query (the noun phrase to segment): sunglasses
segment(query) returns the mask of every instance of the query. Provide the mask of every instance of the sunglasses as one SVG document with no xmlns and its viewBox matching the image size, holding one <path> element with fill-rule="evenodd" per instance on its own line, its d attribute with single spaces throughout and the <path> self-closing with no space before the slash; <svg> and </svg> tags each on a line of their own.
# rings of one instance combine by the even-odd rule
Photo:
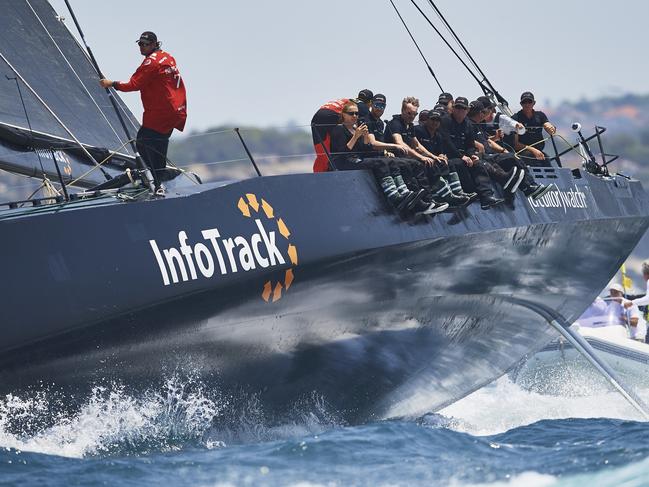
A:
<svg viewBox="0 0 649 487">
<path fill-rule="evenodd" d="M 385 109 L 386 105 L 385 104 L 375 103 L 374 102 L 373 106 L 378 109 L 380 110 Z"/>
<path fill-rule="evenodd" d="M 521 104 L 532 104 L 535 102 L 532 100 L 527 99 L 522 101 L 521 100 Z"/>
<path fill-rule="evenodd" d="M 357 116 L 355 117 L 359 116 L 359 112 L 358 111 L 354 112 L 352 112 L 344 111 L 346 112 L 342 112 L 344 113 L 351 116 Z"/>
<path fill-rule="evenodd" d="M 138 44 L 138 46 L 143 47 L 147 47 L 151 45 L 153 43 L 149 42 L 139 41 Z"/>
</svg>

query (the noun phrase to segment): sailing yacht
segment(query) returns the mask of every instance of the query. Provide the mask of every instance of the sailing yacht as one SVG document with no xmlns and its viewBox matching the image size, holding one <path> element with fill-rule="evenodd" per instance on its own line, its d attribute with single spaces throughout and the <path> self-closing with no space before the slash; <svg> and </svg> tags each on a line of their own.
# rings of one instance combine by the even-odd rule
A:
<svg viewBox="0 0 649 487">
<path fill-rule="evenodd" d="M 129 141 L 85 52 L 47 0 L 9 0 L 0 23 L 0 170 L 49 181 L 62 195 L 5 202 L 0 208 L 0 297 L 0 392 L 5 393 L 45 383 L 74 390 L 77 398 L 99 380 L 109 378 L 136 386 L 158 380 L 163 372 L 180 364 L 226 390 L 244 389 L 258 395 L 268 409 L 279 410 L 315 392 L 347 421 L 438 410 L 501 376 L 525 356 L 542 348 L 556 336 L 539 306 L 572 321 L 579 316 L 619 267 L 649 226 L 649 198 L 639 182 L 619 175 L 596 175 L 584 169 L 569 170 L 553 162 L 533 170 L 535 180 L 554 188 L 537 202 L 517 195 L 514 207 L 482 211 L 478 204 L 423 220 L 405 222 L 392 212 L 369 173 L 357 171 L 281 175 L 201 184 L 186 174 L 169 181 L 165 198 L 157 198 L 145 188 L 128 185 L 120 189 L 90 190 L 137 167 Z M 128 128 L 135 132 L 139 124 L 117 95 L 113 94 Z"/>
</svg>

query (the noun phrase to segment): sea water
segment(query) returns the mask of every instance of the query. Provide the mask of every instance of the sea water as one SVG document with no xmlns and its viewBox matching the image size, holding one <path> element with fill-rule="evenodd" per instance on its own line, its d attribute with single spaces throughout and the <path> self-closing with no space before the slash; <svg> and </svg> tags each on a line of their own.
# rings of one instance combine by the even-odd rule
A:
<svg viewBox="0 0 649 487">
<path fill-rule="evenodd" d="M 524 389 L 505 377 L 436 414 L 410 418 L 388 419 L 358 426 L 345 426 L 317 398 L 295 406 L 294 412 L 282 424 L 268 424 L 254 398 L 234 413 L 229 398 L 204 388 L 192 378 L 172 376 L 163 388 L 132 397 L 121 385 L 97 387 L 88 401 L 71 413 L 53 391 L 44 390 L 21 396 L 11 395 L 0 399 L 0 485 L 85 485 L 308 486 L 514 486 L 634 486 L 649 485 L 649 427 L 619 395 L 603 388 L 573 397 L 544 395 Z M 645 400 L 649 398 L 649 390 L 638 391 Z"/>
</svg>

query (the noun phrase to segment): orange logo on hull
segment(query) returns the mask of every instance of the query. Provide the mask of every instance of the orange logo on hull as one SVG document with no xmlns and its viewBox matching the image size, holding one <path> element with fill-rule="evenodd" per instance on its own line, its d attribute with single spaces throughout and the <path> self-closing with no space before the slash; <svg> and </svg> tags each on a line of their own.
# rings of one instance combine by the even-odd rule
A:
<svg viewBox="0 0 649 487">
<path fill-rule="evenodd" d="M 260 202 L 255 194 L 248 193 L 238 200 L 237 207 L 241 212 L 243 216 L 249 218 L 259 216 L 265 216 L 266 220 L 271 220 L 275 222 L 279 233 L 288 243 L 287 253 L 289 257 L 292 267 L 286 270 L 282 281 L 268 281 L 264 284 L 261 296 L 266 302 L 277 302 L 292 284 L 294 279 L 294 269 L 298 264 L 298 255 L 296 246 L 290 243 L 291 232 L 282 218 L 276 216 L 272 207 L 267 201 L 262 198 Z"/>
</svg>

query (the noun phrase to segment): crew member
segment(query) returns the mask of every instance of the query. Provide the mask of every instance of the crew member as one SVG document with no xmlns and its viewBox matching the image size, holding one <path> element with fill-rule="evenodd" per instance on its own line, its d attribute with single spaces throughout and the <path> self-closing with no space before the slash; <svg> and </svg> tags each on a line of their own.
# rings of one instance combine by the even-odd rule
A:
<svg viewBox="0 0 649 487">
<path fill-rule="evenodd" d="M 434 167 L 440 164 L 446 166 L 447 160 L 430 153 L 418 140 L 415 135 L 415 127 L 413 122 L 418 113 L 419 101 L 416 97 L 405 97 L 402 102 L 401 113 L 393 116 L 386 126 L 385 137 L 386 141 L 395 143 L 401 147 L 408 157 L 401 160 L 401 170 L 412 179 L 419 181 L 422 187 L 427 189 L 427 200 L 446 203 L 453 208 L 464 206 L 469 203 L 469 198 L 455 194 L 448 183 Z"/>
<path fill-rule="evenodd" d="M 187 116 L 187 107 L 185 86 L 173 56 L 160 48 L 161 44 L 153 32 L 147 31 L 142 33 L 137 43 L 141 53 L 145 58 L 128 82 L 112 81 L 108 79 L 100 79 L 100 85 L 105 88 L 112 87 L 121 92 L 140 91 L 144 110 L 142 125 L 137 135 L 136 146 L 145 163 L 150 167 L 154 177 L 156 190 L 159 194 L 164 191 L 161 187 L 161 171 L 165 168 L 169 139 L 174 128 L 183 132 Z"/>
<path fill-rule="evenodd" d="M 439 205 L 433 202 L 424 202 L 425 190 L 418 187 L 412 192 L 402 177 L 398 167 L 391 167 L 391 158 L 385 156 L 386 151 L 377 151 L 370 142 L 369 131 L 367 125 L 359 120 L 359 112 L 357 104 L 353 101 L 348 101 L 343 107 L 341 114 L 341 124 L 334 127 L 331 132 L 331 156 L 338 170 L 350 170 L 367 169 L 371 170 L 381 186 L 389 202 L 396 208 L 400 210 L 408 210 L 416 213 L 429 214 L 437 213 L 446 209 L 449 205 Z"/>
<path fill-rule="evenodd" d="M 547 157 L 543 152 L 545 144 L 542 130 L 544 129 L 550 135 L 556 134 L 556 127 L 550 123 L 546 114 L 540 111 L 534 110 L 535 102 L 534 96 L 530 91 L 522 93 L 520 102 L 522 109 L 513 116 L 514 120 L 521 123 L 527 131 L 521 135 L 514 133 L 514 146 L 517 153 L 523 151 L 521 155 L 527 159 L 528 164 L 534 162 L 543 165 Z"/>
<path fill-rule="evenodd" d="M 325 172 L 330 170 L 329 157 L 328 153 L 331 153 L 331 132 L 336 125 L 340 122 L 341 113 L 345 104 L 351 100 L 348 98 L 341 98 L 343 99 L 332 100 L 322 105 L 314 115 L 311 121 L 311 126 L 313 143 L 316 156 L 313 167 L 313 172 Z"/>
<path fill-rule="evenodd" d="M 366 119 L 369 113 L 371 103 L 373 99 L 374 95 L 372 91 L 368 89 L 363 89 L 358 93 L 358 97 L 355 101 L 359 110 L 359 119 L 363 120 Z"/>
<path fill-rule="evenodd" d="M 441 129 L 449 141 L 449 151 L 446 155 L 450 158 L 460 158 L 469 169 L 475 187 L 462 186 L 468 191 L 475 192 L 479 195 L 482 209 L 488 209 L 505 201 L 494 196 L 491 180 L 485 168 L 479 163 L 480 159 L 476 154 L 476 150 L 471 123 L 467 118 L 469 103 L 466 97 L 457 97 L 454 102 L 451 114 L 442 117 Z"/>
</svg>

